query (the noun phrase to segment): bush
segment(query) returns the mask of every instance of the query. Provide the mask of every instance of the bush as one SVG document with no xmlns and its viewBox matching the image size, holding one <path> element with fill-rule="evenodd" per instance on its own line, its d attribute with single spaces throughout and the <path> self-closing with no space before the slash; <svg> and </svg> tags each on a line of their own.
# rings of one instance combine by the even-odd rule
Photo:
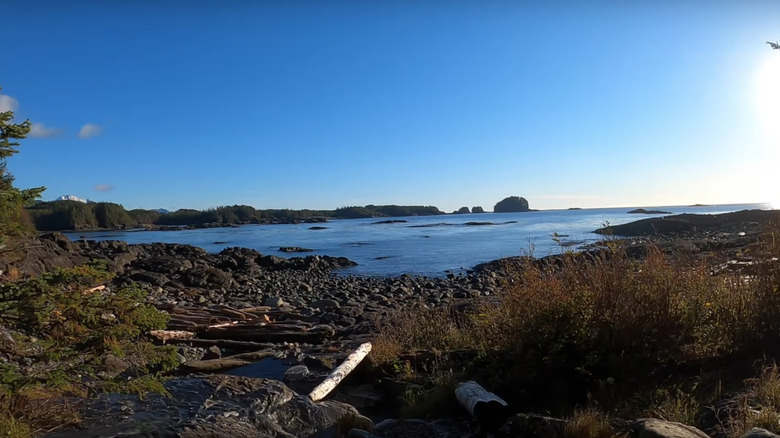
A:
<svg viewBox="0 0 780 438">
<path fill-rule="evenodd" d="M 776 347 L 780 337 L 780 277 L 776 255 L 779 247 L 769 239 L 752 250 L 756 268 L 752 275 L 734 274 L 712 275 L 709 267 L 702 262 L 666 255 L 651 247 L 642 261 L 633 259 L 618 247 L 596 253 L 563 254 L 553 264 L 527 259 L 508 276 L 499 296 L 482 302 L 477 311 L 463 312 L 422 309 L 394 317 L 378 336 L 374 358 L 377 363 L 390 363 L 403 352 L 420 349 L 444 352 L 466 348 L 478 352 L 479 356 L 471 364 L 470 376 L 490 388 L 497 389 L 510 402 L 520 406 L 533 403 L 534 408 L 569 408 L 601 393 L 639 390 L 642 386 L 658 384 L 670 371 L 683 366 L 710 363 L 737 355 L 760 356 Z M 680 408 L 680 415 L 690 415 L 692 408 L 682 398 L 665 402 L 668 409 Z"/>
<path fill-rule="evenodd" d="M 47 340 L 63 354 L 68 353 L 63 349 L 74 349 L 79 352 L 92 351 L 98 353 L 107 352 L 106 346 L 114 342 L 133 342 L 145 331 L 164 328 L 167 321 L 167 315 L 158 311 L 151 305 L 143 304 L 144 292 L 135 286 L 123 287 L 112 293 L 89 290 L 107 282 L 111 275 L 89 266 L 68 269 L 60 269 L 37 278 L 1 286 L 0 293 L 4 296 L 14 296 L 16 300 L 3 302 L 10 315 L 17 315 L 18 319 L 12 322 L 12 327 L 32 336 Z"/>
<path fill-rule="evenodd" d="M 165 391 L 156 376 L 158 372 L 169 371 L 178 365 L 173 347 L 155 345 L 143 338 L 145 332 L 166 327 L 168 315 L 143 302 L 145 294 L 133 285 L 112 291 L 100 287 L 110 279 L 110 274 L 90 266 L 56 270 L 37 278 L 0 285 L 0 328 L 5 341 L 10 342 L 3 349 L 8 361 L 0 366 L 0 427 L 15 428 L 22 437 L 25 430 L 35 431 L 47 424 L 75 415 L 72 410 L 58 408 L 56 402 L 45 408 L 38 399 L 48 400 L 61 399 L 63 394 L 82 395 L 97 391 L 130 392 Z M 104 363 L 108 357 L 115 357 L 127 364 L 127 369 L 121 374 L 106 372 Z M 49 416 L 33 416 L 20 406 L 31 406 L 31 403 L 41 407 L 35 412 L 50 412 Z"/>
</svg>

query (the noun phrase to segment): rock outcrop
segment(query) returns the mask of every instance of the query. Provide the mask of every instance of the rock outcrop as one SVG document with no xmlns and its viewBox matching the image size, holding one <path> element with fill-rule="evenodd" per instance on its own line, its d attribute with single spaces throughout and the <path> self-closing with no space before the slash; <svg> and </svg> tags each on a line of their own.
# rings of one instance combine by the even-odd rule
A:
<svg viewBox="0 0 780 438">
<path fill-rule="evenodd" d="M 626 224 L 603 227 L 593 232 L 600 234 L 611 234 L 619 236 L 643 236 L 669 234 L 673 234 L 679 237 L 695 232 L 700 233 L 709 230 L 720 232 L 741 232 L 758 231 L 759 224 L 780 220 L 780 212 L 773 210 L 745 210 L 736 212 L 713 215 L 687 214 L 644 219 Z"/>
<path fill-rule="evenodd" d="M 357 414 L 357 410 L 351 405 L 331 400 L 315 403 L 305 396 L 298 395 L 281 382 L 274 380 L 225 375 L 181 377 L 165 383 L 171 396 L 150 395 L 143 399 L 133 395 L 103 394 L 91 404 L 84 414 L 83 430 L 73 430 L 46 435 L 51 438 L 178 437 L 196 438 L 291 437 L 312 436 L 335 426 L 343 417 Z"/>
<path fill-rule="evenodd" d="M 497 203 L 494 207 L 494 212 L 498 213 L 507 212 L 525 212 L 530 211 L 528 202 L 525 198 L 516 196 L 510 196 Z"/>
<path fill-rule="evenodd" d="M 659 210 L 648 210 L 643 208 L 639 208 L 626 212 L 629 214 L 672 214 L 671 212 Z"/>
</svg>

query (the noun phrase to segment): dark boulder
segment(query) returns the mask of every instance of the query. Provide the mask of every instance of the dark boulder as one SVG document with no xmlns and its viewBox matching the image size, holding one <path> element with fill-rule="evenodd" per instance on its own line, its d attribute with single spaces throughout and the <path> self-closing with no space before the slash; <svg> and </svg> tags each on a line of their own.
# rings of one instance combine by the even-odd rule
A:
<svg viewBox="0 0 780 438">
<path fill-rule="evenodd" d="M 62 248 L 62 245 L 69 246 L 60 238 L 65 236 L 58 233 L 52 233 L 48 238 L 38 239 L 25 237 L 15 238 L 9 238 L 0 256 L 0 271 L 5 272 L 16 270 L 20 276 L 38 276 L 43 273 L 52 271 L 58 268 L 69 268 L 87 263 L 90 259 L 89 257 L 74 253 Z"/>
<path fill-rule="evenodd" d="M 252 249 L 237 247 L 231 247 L 223 250 L 218 254 L 218 267 L 223 269 L 234 270 L 238 269 L 245 270 L 257 266 L 256 260 L 263 255 L 254 249 Z"/>
<path fill-rule="evenodd" d="M 270 255 L 266 256 L 261 256 L 256 259 L 256 263 L 260 266 L 264 268 L 271 269 L 284 269 L 289 266 L 289 262 L 287 259 L 277 256 Z"/>
<path fill-rule="evenodd" d="M 230 274 L 216 268 L 208 267 L 198 268 L 188 270 L 181 275 L 181 281 L 184 285 L 192 287 L 213 288 L 226 288 L 234 285 L 234 280 Z"/>
<path fill-rule="evenodd" d="M 43 234 L 39 237 L 41 240 L 50 241 L 54 243 L 61 248 L 66 251 L 72 251 L 73 247 L 71 240 L 67 237 L 61 233 L 56 232 L 49 233 Z"/>
<path fill-rule="evenodd" d="M 312 249 L 294 246 L 287 246 L 283 247 L 280 247 L 278 251 L 286 253 L 301 252 L 313 252 L 314 250 Z"/>
<path fill-rule="evenodd" d="M 476 207 L 472 207 L 471 212 L 474 213 L 484 213 L 484 209 L 480 206 L 474 206 Z"/>
<path fill-rule="evenodd" d="M 161 273 L 146 271 L 136 271 L 129 273 L 129 278 L 134 281 L 147 283 L 153 286 L 162 286 L 169 282 L 169 278 L 165 275 Z"/>
<path fill-rule="evenodd" d="M 136 261 L 132 267 L 147 271 L 168 274 L 182 272 L 190 269 L 194 266 L 191 261 L 185 258 L 172 256 L 156 256 Z"/>
</svg>

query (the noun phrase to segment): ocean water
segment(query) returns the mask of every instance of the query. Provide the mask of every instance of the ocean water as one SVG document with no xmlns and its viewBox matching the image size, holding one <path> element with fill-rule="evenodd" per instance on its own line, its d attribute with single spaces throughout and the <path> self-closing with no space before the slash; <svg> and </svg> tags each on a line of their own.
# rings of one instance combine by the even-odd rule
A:
<svg viewBox="0 0 780 438">
<path fill-rule="evenodd" d="M 481 263 L 505 257 L 524 255 L 542 257 L 569 249 L 575 249 L 604 238 L 591 232 L 607 223 L 616 225 L 663 215 L 627 214 L 632 208 L 604 208 L 598 209 L 536 211 L 519 213 L 492 213 L 393 218 L 336 220 L 318 224 L 246 225 L 235 228 L 219 228 L 173 231 L 119 231 L 66 233 L 73 240 L 121 240 L 130 243 L 147 243 L 156 242 L 190 244 L 201 247 L 210 252 L 218 252 L 227 247 L 239 246 L 255 249 L 262 253 L 286 257 L 302 256 L 314 254 L 347 257 L 359 265 L 340 271 L 341 275 L 394 276 L 406 273 L 414 275 L 442 276 L 449 272 L 461 272 Z M 765 209 L 770 207 L 764 204 L 735 204 L 696 207 L 670 206 L 644 208 L 679 213 L 714 214 L 750 209 Z M 279 247 L 296 246 L 315 250 L 308 253 L 281 253 Z M 384 219 L 405 220 L 399 223 L 376 223 Z M 493 225 L 467 225 L 467 222 L 489 222 Z M 325 226 L 325 230 L 311 230 L 311 226 Z M 557 233 L 559 242 L 553 240 L 552 233 Z"/>
</svg>

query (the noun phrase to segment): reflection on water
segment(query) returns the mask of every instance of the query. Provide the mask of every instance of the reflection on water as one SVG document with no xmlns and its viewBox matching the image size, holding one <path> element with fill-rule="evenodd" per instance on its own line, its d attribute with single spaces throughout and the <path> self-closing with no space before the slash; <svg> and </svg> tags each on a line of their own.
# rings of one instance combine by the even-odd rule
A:
<svg viewBox="0 0 780 438">
<path fill-rule="evenodd" d="M 247 365 L 225 372 L 225 374 L 232 375 L 255 378 L 262 378 L 278 380 L 282 380 L 289 366 L 285 364 L 279 359 L 268 357 Z"/>
</svg>

